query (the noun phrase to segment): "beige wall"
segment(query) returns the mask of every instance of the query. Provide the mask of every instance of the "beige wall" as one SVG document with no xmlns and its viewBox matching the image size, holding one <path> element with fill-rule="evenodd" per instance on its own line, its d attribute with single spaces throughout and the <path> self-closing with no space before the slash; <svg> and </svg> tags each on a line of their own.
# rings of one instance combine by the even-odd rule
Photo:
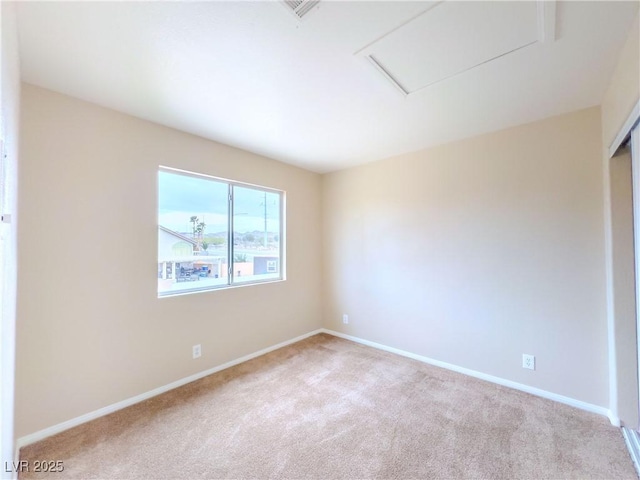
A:
<svg viewBox="0 0 640 480">
<path fill-rule="evenodd" d="M 608 407 L 608 377 L 604 261 L 600 109 L 593 108 L 323 176 L 323 204 L 326 308 L 324 324 L 331 329 L 594 404 Z M 523 353 L 536 355 L 537 369 L 534 373 L 521 367 Z M 342 313 L 350 314 L 350 325 L 341 324 Z"/>
<path fill-rule="evenodd" d="M 619 132 L 634 106 L 640 97 L 640 14 L 635 17 L 626 42 L 620 53 L 617 65 L 614 71 L 602 101 L 602 131 L 604 147 L 606 150 Z"/>
<path fill-rule="evenodd" d="M 3 144 L 3 149 L 0 153 L 0 213 L 12 215 L 11 223 L 0 223 L 0 403 L 0 462 L 13 462 L 14 406 L 15 328 L 17 258 L 17 219 L 18 153 L 20 81 L 15 4 L 0 1 L 1 30 L 1 61 L 0 134 Z M 3 467 L 0 478 L 11 478 L 11 474 Z"/>
<path fill-rule="evenodd" d="M 610 160 L 611 203 L 613 286 L 617 375 L 618 393 L 618 414 L 623 423 L 630 428 L 638 429 L 638 384 L 635 285 L 632 192 L 631 157 L 629 150 L 625 150 Z"/>
<path fill-rule="evenodd" d="M 320 176 L 303 170 L 25 84 L 22 91 L 19 253 L 16 409 L 16 433 L 18 437 L 51 426 L 313 330 L 320 327 Z M 287 281 L 157 299 L 157 260 L 156 187 L 158 165 L 165 165 L 285 190 L 287 195 Z M 191 345 L 202 343 L 203 355 L 200 360 L 191 360 Z"/>
<path fill-rule="evenodd" d="M 609 186 L 596 159 L 617 133 L 639 95 L 637 16 L 600 109 L 591 109 L 331 174 L 324 177 L 31 86 L 24 86 L 23 97 L 20 229 L 16 437 L 37 431 L 309 331 L 324 325 L 330 328 L 602 406 L 609 406 L 605 310 L 602 185 Z M 156 171 L 159 164 L 285 189 L 288 202 L 288 278 L 287 282 L 161 299 L 155 298 Z M 535 354 L 539 365 L 535 373 L 520 368 L 521 353 Z M 632 385 L 620 389 L 620 413 L 628 412 Z M 630 355 L 619 329 L 616 333 L 617 357 Z M 191 345 L 202 343 L 204 356 L 198 361 L 190 360 Z M 614 379 L 621 383 L 632 374 L 619 369 Z M 350 325 L 340 323 L 342 313 L 350 313 Z M 3 63 L 7 58 L 3 16 Z"/>
</svg>

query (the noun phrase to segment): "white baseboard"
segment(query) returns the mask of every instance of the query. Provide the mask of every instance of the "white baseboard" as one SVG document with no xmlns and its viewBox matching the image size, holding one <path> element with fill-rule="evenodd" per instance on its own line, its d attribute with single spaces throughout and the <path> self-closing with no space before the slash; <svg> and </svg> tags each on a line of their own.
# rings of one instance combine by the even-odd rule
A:
<svg viewBox="0 0 640 480">
<path fill-rule="evenodd" d="M 212 374 L 226 369 L 281 348 L 322 332 L 322 328 L 313 331 L 239 358 L 173 382 L 141 394 L 71 419 L 36 432 L 26 435 L 17 439 L 15 448 L 16 460 L 19 458 L 19 450 L 23 447 L 82 424 L 112 413 L 187 384 Z"/>
<path fill-rule="evenodd" d="M 368 346 L 406 357 L 439 367 L 474 377 L 483 380 L 518 390 L 584 410 L 590 412 L 602 415 L 608 418 L 613 426 L 620 426 L 620 420 L 613 415 L 609 409 L 599 406 L 523 384 L 444 362 L 367 340 L 328 329 L 322 328 L 322 332 Z"/>
<path fill-rule="evenodd" d="M 609 419 L 612 426 L 620 428 L 622 427 L 622 423 L 619 417 L 618 417 L 610 410 L 607 411 L 609 412 L 607 415 L 608 419 Z"/>
<path fill-rule="evenodd" d="M 30 434 L 24 436 L 17 439 L 15 448 L 16 462 L 19 458 L 19 452 L 22 447 L 37 442 L 54 435 L 143 401 L 215 373 L 239 364 L 320 333 L 324 333 L 399 355 L 470 376 L 552 400 L 587 411 L 608 417 L 613 425 L 620 426 L 620 420 L 613 416 L 608 409 L 547 391 L 483 373 L 416 354 L 328 329 L 321 328 L 220 365 L 130 398 L 85 414 Z"/>
</svg>

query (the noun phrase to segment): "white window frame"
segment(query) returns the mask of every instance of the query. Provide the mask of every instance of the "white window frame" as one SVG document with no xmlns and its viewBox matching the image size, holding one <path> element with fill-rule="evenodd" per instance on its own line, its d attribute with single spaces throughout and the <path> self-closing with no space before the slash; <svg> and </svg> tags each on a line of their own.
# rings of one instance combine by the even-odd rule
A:
<svg viewBox="0 0 640 480">
<path fill-rule="evenodd" d="M 179 175 L 205 179 L 227 184 L 228 190 L 228 220 L 227 243 L 227 284 L 200 287 L 196 286 L 192 288 L 173 291 L 157 292 L 158 298 L 165 298 L 180 295 L 196 293 L 268 283 L 286 281 L 285 259 L 286 224 L 285 220 L 286 202 L 286 192 L 275 188 L 233 180 L 160 165 L 157 172 L 164 172 Z M 247 281 L 243 280 L 235 281 L 236 275 L 233 268 L 235 255 L 234 248 L 234 202 L 233 195 L 234 187 L 248 188 L 269 193 L 279 194 L 279 251 L 279 260 L 276 264 L 279 268 L 278 277 L 272 277 Z M 156 211 L 158 214 L 159 202 L 159 187 L 156 198 Z M 156 261 L 160 252 L 156 251 Z M 158 217 L 158 225 L 160 225 Z"/>
</svg>

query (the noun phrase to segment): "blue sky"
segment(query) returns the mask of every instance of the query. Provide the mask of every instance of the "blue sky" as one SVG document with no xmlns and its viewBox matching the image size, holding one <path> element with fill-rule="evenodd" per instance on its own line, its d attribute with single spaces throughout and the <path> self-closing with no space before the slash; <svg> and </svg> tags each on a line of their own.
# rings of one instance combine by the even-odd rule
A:
<svg viewBox="0 0 640 480">
<path fill-rule="evenodd" d="M 224 183 L 209 179 L 160 171 L 158 176 L 159 186 L 159 224 L 178 232 L 191 232 L 190 217 L 194 215 L 206 223 L 205 234 L 227 230 L 227 204 L 228 186 Z M 265 192 L 245 187 L 234 187 L 234 223 L 236 232 L 264 231 L 265 215 L 265 198 L 266 205 L 267 231 L 278 232 L 279 206 L 279 194 L 270 192 Z"/>
</svg>

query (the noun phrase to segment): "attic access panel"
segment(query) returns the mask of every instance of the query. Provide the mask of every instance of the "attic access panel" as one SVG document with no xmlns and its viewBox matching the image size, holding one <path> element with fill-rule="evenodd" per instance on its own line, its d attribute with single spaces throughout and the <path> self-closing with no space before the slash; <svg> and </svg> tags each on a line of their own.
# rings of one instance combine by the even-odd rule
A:
<svg viewBox="0 0 640 480">
<path fill-rule="evenodd" d="M 492 2 L 469 2 L 447 1 L 436 4 L 404 24 L 383 36 L 357 53 L 364 56 L 371 62 L 406 95 L 538 42 L 552 37 L 555 26 L 555 4 L 551 2 L 508 1 Z"/>
</svg>

